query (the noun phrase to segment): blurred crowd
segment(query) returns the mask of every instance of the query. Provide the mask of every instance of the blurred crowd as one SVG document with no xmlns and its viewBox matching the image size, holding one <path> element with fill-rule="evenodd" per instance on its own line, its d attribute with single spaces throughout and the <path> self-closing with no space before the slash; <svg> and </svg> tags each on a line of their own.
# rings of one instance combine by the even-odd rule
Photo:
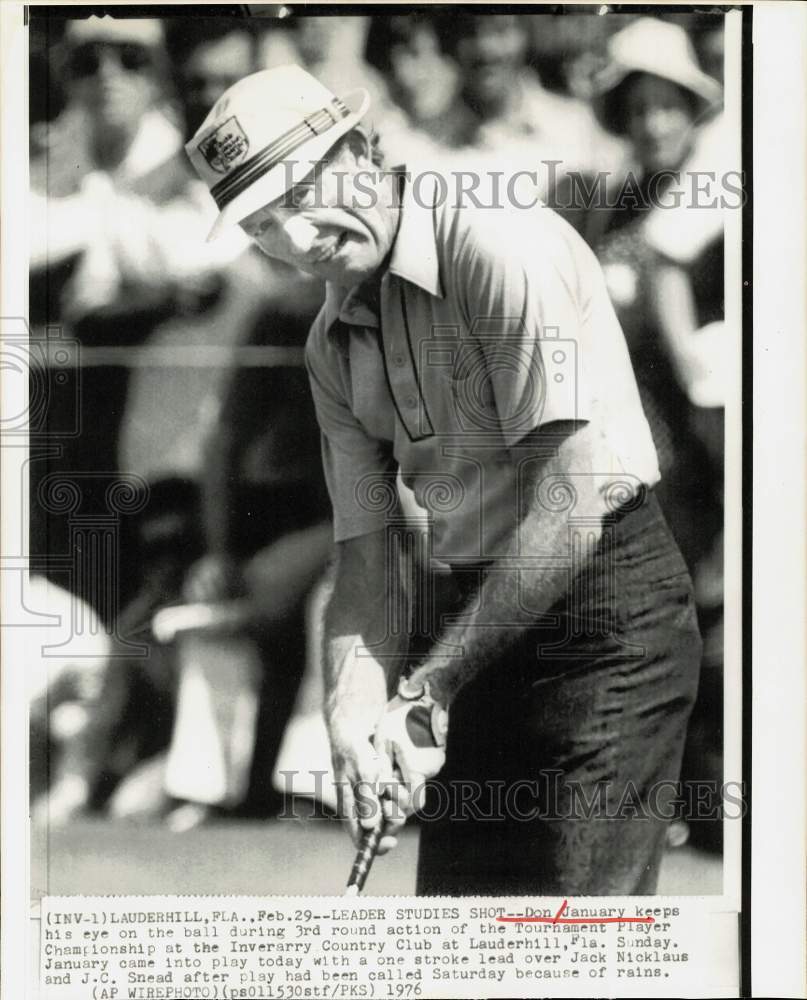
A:
<svg viewBox="0 0 807 1000">
<path fill-rule="evenodd" d="M 94 808 L 187 828 L 214 814 L 266 815 L 278 811 L 291 787 L 282 772 L 327 769 L 327 748 L 318 710 L 316 623 L 330 556 L 329 507 L 320 469 L 318 433 L 302 364 L 302 345 L 324 294 L 319 282 L 261 256 L 238 230 L 212 244 L 204 241 L 216 209 L 182 149 L 224 89 L 251 71 L 297 61 L 339 95 L 361 86 L 372 95 L 371 118 L 387 163 L 492 176 L 533 170 L 539 195 L 582 233 L 600 257 L 626 335 L 662 465 L 661 502 L 694 576 L 705 643 L 700 702 L 692 722 L 686 774 L 721 779 L 722 689 L 723 359 L 740 341 L 723 323 L 723 213 L 693 208 L 683 196 L 674 208 L 658 206 L 660 192 L 675 192 L 675 171 L 727 171 L 721 113 L 723 33 L 721 15 L 490 15 L 460 10 L 364 17 L 284 16 L 241 19 L 192 15 L 168 19 L 56 18 L 31 11 L 31 323 L 35 341 L 58 337 L 77 345 L 72 380 L 80 434 L 58 437 L 61 415 L 49 413 L 58 447 L 31 457 L 31 555 L 43 608 L 75 618 L 77 605 L 97 642 L 90 653 L 45 657 L 32 674 L 32 787 L 35 811 L 55 824 Z M 115 561 L 85 561 L 92 526 L 115 519 Z M 110 509 L 110 482 L 117 474 L 142 495 L 124 511 Z M 80 484 L 80 496 L 69 512 L 54 505 L 52 485 L 60 475 Z M 329 790 L 316 782 L 292 789 L 333 805 Z M 610 198 L 580 198 L 602 174 Z M 65 559 L 75 555 L 85 571 L 64 573 Z M 717 844 L 719 826 L 696 831 Z"/>
</svg>

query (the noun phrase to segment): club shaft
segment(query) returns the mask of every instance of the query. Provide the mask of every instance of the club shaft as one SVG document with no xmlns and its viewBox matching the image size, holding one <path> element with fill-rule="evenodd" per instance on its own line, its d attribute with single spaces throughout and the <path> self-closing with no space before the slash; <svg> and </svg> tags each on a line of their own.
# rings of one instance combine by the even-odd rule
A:
<svg viewBox="0 0 807 1000">
<path fill-rule="evenodd" d="M 345 895 L 358 895 L 363 888 L 371 867 L 383 833 L 383 823 L 375 828 L 364 833 L 352 867 Z"/>
</svg>

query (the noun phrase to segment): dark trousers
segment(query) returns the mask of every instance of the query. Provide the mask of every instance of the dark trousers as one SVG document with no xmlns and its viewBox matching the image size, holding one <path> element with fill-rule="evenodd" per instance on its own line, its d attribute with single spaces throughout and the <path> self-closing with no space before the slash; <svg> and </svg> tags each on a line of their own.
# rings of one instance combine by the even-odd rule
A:
<svg viewBox="0 0 807 1000">
<path fill-rule="evenodd" d="M 428 789 L 422 823 L 416 892 L 426 895 L 514 895 L 649 894 L 654 892 L 683 751 L 687 724 L 697 690 L 701 649 L 689 574 L 652 492 L 639 508 L 617 517 L 606 529 L 594 555 L 572 581 L 566 596 L 460 692 L 451 708 L 446 765 Z"/>
</svg>

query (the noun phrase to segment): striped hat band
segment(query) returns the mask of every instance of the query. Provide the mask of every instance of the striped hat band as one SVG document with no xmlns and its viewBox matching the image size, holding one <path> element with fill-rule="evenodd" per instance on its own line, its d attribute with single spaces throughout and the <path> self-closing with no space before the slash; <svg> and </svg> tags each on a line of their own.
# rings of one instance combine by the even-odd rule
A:
<svg viewBox="0 0 807 1000">
<path fill-rule="evenodd" d="M 211 188 L 211 194 L 221 210 L 255 181 L 267 173 L 280 163 L 313 136 L 318 136 L 326 132 L 350 114 L 349 108 L 340 100 L 335 97 L 329 106 L 305 116 L 299 124 L 288 130 L 253 156 L 230 172 L 227 176 Z"/>
</svg>

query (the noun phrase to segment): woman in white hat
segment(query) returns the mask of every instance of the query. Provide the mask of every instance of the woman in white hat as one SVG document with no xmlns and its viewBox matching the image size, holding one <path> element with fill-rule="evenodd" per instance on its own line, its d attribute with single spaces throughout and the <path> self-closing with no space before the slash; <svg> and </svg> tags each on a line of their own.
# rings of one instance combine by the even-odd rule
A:
<svg viewBox="0 0 807 1000">
<path fill-rule="evenodd" d="M 721 89 L 717 81 L 699 68 L 693 47 L 684 29 L 677 24 L 643 16 L 612 37 L 608 47 L 609 62 L 595 83 L 596 98 L 595 107 L 601 122 L 609 131 L 629 140 L 641 185 L 648 185 L 654 173 L 680 169 L 692 151 L 699 135 L 698 128 L 721 103 Z"/>
<path fill-rule="evenodd" d="M 607 208 L 597 207 L 588 234 L 602 263 L 612 297 L 629 344 L 662 461 L 671 473 L 685 423 L 682 416 L 692 398 L 683 345 L 700 326 L 722 317 L 722 215 L 693 207 L 692 179 L 687 172 L 703 130 L 720 101 L 721 86 L 699 68 L 688 35 L 680 25 L 643 16 L 612 37 L 609 44 L 609 63 L 597 82 L 597 113 L 605 126 L 630 141 L 635 170 L 609 197 Z M 709 214 L 711 230 L 695 241 L 685 257 L 675 252 L 675 224 L 701 223 Z M 660 222 L 664 223 L 664 237 L 654 238 Z M 717 165 L 699 163 L 700 169 Z"/>
<path fill-rule="evenodd" d="M 598 81 L 597 113 L 605 127 L 630 141 L 636 173 L 634 183 L 627 184 L 608 209 L 594 212 L 594 244 L 627 339 L 644 406 L 657 448 L 663 478 L 656 491 L 698 587 L 713 548 L 719 547 L 722 529 L 722 455 L 709 447 L 710 439 L 722 441 L 722 433 L 703 434 L 704 428 L 722 431 L 722 410 L 716 385 L 720 372 L 705 370 L 704 353 L 716 337 L 699 332 L 709 323 L 712 331 L 723 316 L 722 212 L 693 207 L 692 170 L 714 170 L 719 176 L 719 164 L 703 153 L 715 145 L 705 140 L 717 128 L 721 89 L 718 83 L 700 69 L 686 31 L 678 25 L 653 18 L 639 18 L 610 39 L 610 62 Z M 711 745 L 720 731 L 720 704 L 701 697 L 690 726 L 708 734 L 704 742 Z M 703 662 L 702 686 L 719 692 L 720 655 L 713 664 Z M 719 625 L 721 599 L 711 608 L 700 602 L 699 613 L 707 635 L 713 621 Z M 699 832 L 714 842 L 714 832 L 695 824 Z"/>
</svg>

